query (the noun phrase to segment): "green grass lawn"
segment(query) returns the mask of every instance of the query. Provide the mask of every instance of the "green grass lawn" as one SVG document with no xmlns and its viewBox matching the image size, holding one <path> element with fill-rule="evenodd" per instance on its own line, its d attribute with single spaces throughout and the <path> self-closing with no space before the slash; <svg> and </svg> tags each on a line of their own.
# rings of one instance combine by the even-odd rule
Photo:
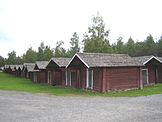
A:
<svg viewBox="0 0 162 122">
<path fill-rule="evenodd" d="M 99 96 L 116 97 L 127 97 L 144 96 L 156 94 L 162 94 L 162 84 L 157 84 L 153 86 L 148 86 L 143 88 L 145 89 L 141 90 L 137 90 L 123 91 L 117 92 L 101 93 L 95 92 L 79 89 L 69 88 L 65 88 L 56 86 L 52 86 L 45 84 L 36 84 L 32 83 L 32 81 L 28 79 L 16 77 L 5 73 L 0 73 L 0 89 L 3 90 L 8 90 L 21 91 L 33 93 L 45 93 L 60 96 L 66 96 L 70 95 L 71 96 L 75 95 L 84 96 Z"/>
</svg>

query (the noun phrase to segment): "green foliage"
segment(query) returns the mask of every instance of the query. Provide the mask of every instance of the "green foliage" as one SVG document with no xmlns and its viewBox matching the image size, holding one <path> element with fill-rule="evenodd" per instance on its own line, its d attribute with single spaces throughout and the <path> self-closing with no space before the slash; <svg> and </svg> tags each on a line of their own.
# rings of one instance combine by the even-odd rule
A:
<svg viewBox="0 0 162 122">
<path fill-rule="evenodd" d="M 86 33 L 85 32 L 83 41 L 84 45 L 84 50 L 82 51 L 86 52 L 90 52 L 103 53 L 112 53 L 112 49 L 109 43 L 108 37 L 109 33 L 109 30 L 105 30 L 105 24 L 101 16 L 97 15 L 98 16 L 93 17 L 92 21 L 93 23 L 91 24 L 93 25 L 88 28 L 88 33 Z"/>
<path fill-rule="evenodd" d="M 17 52 L 13 51 L 9 53 L 8 54 L 7 64 L 16 64 L 16 53 Z"/>
<path fill-rule="evenodd" d="M 54 55 L 54 51 L 48 46 L 46 46 L 44 50 L 44 56 L 43 54 L 44 60 L 45 61 L 49 61 Z"/>
<path fill-rule="evenodd" d="M 157 46 L 157 55 L 162 57 L 162 35 L 158 41 Z"/>
<path fill-rule="evenodd" d="M 83 47 L 83 51 L 83 52 L 98 53 L 121 53 L 119 54 L 125 53 L 130 55 L 131 56 L 140 56 L 149 55 L 162 56 L 162 35 L 161 38 L 157 41 L 159 42 L 155 42 L 154 39 L 151 34 L 147 36 L 145 40 L 142 40 L 138 42 L 136 42 L 130 37 L 127 42 L 124 43 L 122 37 L 117 38 L 117 42 L 110 45 L 108 36 L 110 31 L 105 29 L 105 24 L 103 18 L 98 14 L 98 15 L 93 17 L 91 26 L 89 26 L 88 31 L 84 34 L 82 42 Z M 64 42 L 62 41 L 57 41 L 56 46 L 54 49 L 47 46 L 42 42 L 38 48 L 38 51 L 34 51 L 31 46 L 23 56 L 17 57 L 15 51 L 8 53 L 8 57 L 9 58 L 5 59 L 2 57 L 0 57 L 0 66 L 4 65 L 5 64 L 21 64 L 25 62 L 31 62 L 47 60 L 47 62 L 51 58 L 55 56 L 56 57 L 71 57 L 76 53 L 80 51 L 82 51 L 81 49 L 82 49 L 79 44 L 79 37 L 75 31 L 70 40 L 70 48 L 66 51 L 63 47 Z"/>
<path fill-rule="evenodd" d="M 32 47 L 31 47 L 25 52 L 27 53 L 23 55 L 24 62 L 29 63 L 34 63 L 37 59 L 37 52 L 32 49 Z"/>
<path fill-rule="evenodd" d="M 37 60 L 38 61 L 48 61 L 49 60 L 54 56 L 53 52 L 52 48 L 51 50 L 49 46 L 44 46 L 44 44 L 42 41 L 39 48 L 38 46 Z"/>
<path fill-rule="evenodd" d="M 66 54 L 66 50 L 62 47 L 64 43 L 63 41 L 57 41 L 55 49 L 55 57 L 66 57 L 67 55 Z"/>
<path fill-rule="evenodd" d="M 135 50 L 136 52 L 135 48 L 135 44 L 134 40 L 130 37 L 128 40 L 128 42 L 126 44 L 126 52 L 131 56 L 135 56 Z"/>
<path fill-rule="evenodd" d="M 38 61 L 42 61 L 44 58 L 44 51 L 45 47 L 43 42 L 41 42 L 40 47 L 38 47 L 37 59 Z"/>
<path fill-rule="evenodd" d="M 157 48 L 153 38 L 152 35 L 148 35 L 150 36 L 147 36 L 146 40 L 144 40 L 144 49 L 145 55 L 156 55 L 156 52 Z"/>
<path fill-rule="evenodd" d="M 69 51 L 68 49 L 67 55 L 68 53 L 68 57 L 71 57 L 76 53 L 80 51 L 79 42 L 79 37 L 75 31 L 74 34 L 73 34 L 71 39 L 69 40 L 71 40 L 70 42 L 71 46 Z"/>
<path fill-rule="evenodd" d="M 126 50 L 124 43 L 123 44 L 122 39 L 124 38 L 120 37 L 117 39 L 117 43 L 115 44 L 114 45 L 114 52 L 121 54 L 125 53 L 125 48 Z"/>
<path fill-rule="evenodd" d="M 5 60 L 1 55 L 0 57 L 0 67 L 4 66 L 5 64 Z"/>
</svg>

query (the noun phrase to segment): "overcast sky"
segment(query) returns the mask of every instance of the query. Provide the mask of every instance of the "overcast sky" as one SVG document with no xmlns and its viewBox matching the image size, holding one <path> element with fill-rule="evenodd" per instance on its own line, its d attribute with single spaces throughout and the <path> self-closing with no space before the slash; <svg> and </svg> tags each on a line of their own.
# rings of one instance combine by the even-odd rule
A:
<svg viewBox="0 0 162 122">
<path fill-rule="evenodd" d="M 15 50 L 18 55 L 22 55 L 28 48 L 32 46 L 35 51 L 42 41 L 47 45 L 49 45 L 54 49 L 57 40 L 64 40 L 66 49 L 69 45 L 69 42 L 71 37 L 74 32 L 77 32 L 82 39 L 83 33 L 87 31 L 88 26 L 92 23 L 91 18 L 99 12 L 106 24 L 106 29 L 111 29 L 109 37 L 111 43 L 115 42 L 118 37 L 122 36 L 124 41 L 127 41 L 130 36 L 136 41 L 143 41 L 150 33 L 155 39 L 159 39 L 162 34 L 162 9 L 161 11 L 162 0 L 0 0 L 0 55 L 7 58 L 7 54 L 13 50 Z"/>
</svg>

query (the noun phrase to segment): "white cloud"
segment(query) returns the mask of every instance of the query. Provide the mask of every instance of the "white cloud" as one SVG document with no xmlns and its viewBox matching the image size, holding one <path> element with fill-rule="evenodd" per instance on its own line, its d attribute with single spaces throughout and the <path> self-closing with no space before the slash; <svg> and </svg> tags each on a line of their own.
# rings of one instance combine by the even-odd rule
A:
<svg viewBox="0 0 162 122">
<path fill-rule="evenodd" d="M 82 0 L 78 1 L 74 0 L 61 0 L 57 1 L 51 0 L 0 0 L 0 32 L 3 32 L 9 36 L 12 41 L 0 42 L 0 55 L 6 56 L 8 52 L 14 50 L 21 56 L 31 45 L 35 50 L 40 44 L 43 40 L 48 46 L 55 47 L 56 41 L 61 40 L 65 41 L 66 49 L 69 45 L 68 42 L 72 35 L 75 31 L 79 33 L 81 37 L 91 23 L 91 17 L 99 11 L 103 18 L 106 23 L 106 27 L 111 30 L 110 35 L 110 39 L 113 43 L 120 36 L 124 37 L 125 42 L 131 36 L 136 40 L 144 40 L 149 33 L 153 35 L 154 37 L 159 38 L 162 33 L 162 24 L 161 9 L 161 0 L 113 0 Z"/>
</svg>

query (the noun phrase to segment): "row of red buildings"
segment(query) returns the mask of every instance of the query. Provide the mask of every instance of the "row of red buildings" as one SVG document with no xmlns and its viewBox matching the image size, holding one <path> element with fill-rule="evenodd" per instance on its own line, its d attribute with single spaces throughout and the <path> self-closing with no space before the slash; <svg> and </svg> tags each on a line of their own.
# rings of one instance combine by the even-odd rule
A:
<svg viewBox="0 0 162 122">
<path fill-rule="evenodd" d="M 15 75 L 24 77 L 29 78 L 35 83 L 46 83 L 52 85 L 57 85 L 77 88 L 88 89 L 101 92 L 106 92 L 116 90 L 138 89 L 142 89 L 144 85 L 151 85 L 157 83 L 162 83 L 162 58 L 160 57 L 151 56 L 131 57 L 126 54 L 115 54 L 93 53 L 77 53 L 71 58 L 53 58 L 49 61 L 38 61 L 34 63 L 25 63 L 22 65 L 5 65 L 4 71 Z"/>
</svg>

